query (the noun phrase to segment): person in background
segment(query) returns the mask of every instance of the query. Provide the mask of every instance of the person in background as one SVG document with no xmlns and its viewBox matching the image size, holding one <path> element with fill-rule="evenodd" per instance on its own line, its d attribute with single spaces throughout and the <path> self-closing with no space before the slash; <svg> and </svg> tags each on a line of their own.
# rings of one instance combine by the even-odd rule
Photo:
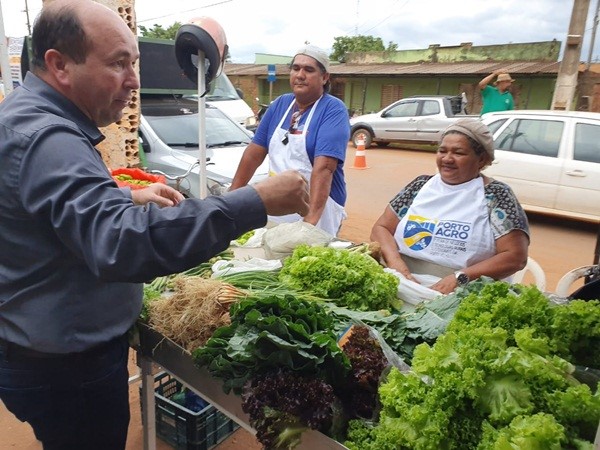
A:
<svg viewBox="0 0 600 450">
<path fill-rule="evenodd" d="M 509 186 L 499 181 L 491 179 L 480 172 L 495 159 L 492 136 L 487 126 L 477 119 L 466 118 L 457 120 L 444 131 L 436 156 L 438 175 L 420 175 L 396 195 L 372 228 L 371 240 L 380 242 L 384 263 L 408 280 L 417 281 L 417 274 L 435 275 L 437 280 L 430 288 L 446 295 L 457 287 L 482 276 L 500 279 L 508 277 L 524 267 L 527 261 L 529 240 L 529 228 L 526 215 Z"/>
<path fill-rule="evenodd" d="M 289 169 L 297 170 L 310 181 L 310 210 L 303 220 L 322 229 L 332 235 L 336 236 L 346 215 L 344 208 L 347 194 L 343 168 L 350 131 L 348 112 L 343 102 L 328 93 L 330 85 L 328 56 L 323 50 L 311 45 L 305 45 L 296 52 L 290 67 L 290 85 L 293 92 L 280 96 L 270 105 L 261 121 L 251 144 L 246 148 L 231 185 L 231 191 L 246 185 L 258 167 L 268 155 L 271 175 L 275 175 Z M 293 222 L 303 219 L 297 215 L 269 219 L 275 222 Z"/>
<path fill-rule="evenodd" d="M 0 247 L 0 401 L 21 421 L 28 422 L 45 450 L 124 450 L 129 420 L 128 377 L 128 332 L 140 314 L 144 280 L 194 267 L 227 248 L 231 240 L 248 231 L 266 225 L 268 214 L 308 213 L 308 185 L 300 174 L 292 171 L 219 197 L 184 200 L 180 192 L 160 183 L 141 190 L 118 188 L 95 146 L 105 138 L 98 129 L 119 120 L 140 84 L 134 67 L 139 57 L 136 37 L 117 13 L 91 0 L 56 0 L 46 3 L 34 25 L 32 72 L 27 72 L 23 85 L 11 93 L 0 105 Z"/>
<path fill-rule="evenodd" d="M 478 85 L 481 92 L 483 105 L 480 114 L 482 115 L 488 112 L 512 110 L 514 109 L 514 100 L 512 95 L 509 90 L 511 85 L 515 80 L 511 78 L 510 74 L 499 71 L 495 71 L 481 80 Z M 495 87 L 489 86 L 489 84 L 495 76 L 497 77 L 494 83 Z"/>
</svg>

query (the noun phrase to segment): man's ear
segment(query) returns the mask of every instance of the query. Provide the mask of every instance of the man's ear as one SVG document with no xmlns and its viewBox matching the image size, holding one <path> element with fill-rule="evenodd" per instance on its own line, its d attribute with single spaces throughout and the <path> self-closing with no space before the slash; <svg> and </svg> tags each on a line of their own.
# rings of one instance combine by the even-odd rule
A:
<svg viewBox="0 0 600 450">
<path fill-rule="evenodd" d="M 70 64 L 72 63 L 71 59 L 66 56 L 57 50 L 53 49 L 48 49 L 45 54 L 45 61 L 47 70 L 60 85 L 64 86 L 70 84 Z"/>
</svg>

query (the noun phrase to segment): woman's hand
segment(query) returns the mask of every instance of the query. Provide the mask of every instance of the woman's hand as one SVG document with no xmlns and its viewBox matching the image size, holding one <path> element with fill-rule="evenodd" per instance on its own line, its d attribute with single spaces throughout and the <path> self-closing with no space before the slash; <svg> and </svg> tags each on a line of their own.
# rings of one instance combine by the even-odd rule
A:
<svg viewBox="0 0 600 450">
<path fill-rule="evenodd" d="M 400 259 L 399 261 L 396 261 L 389 264 L 386 264 L 387 267 L 396 271 L 401 274 L 407 279 L 420 284 L 420 282 L 414 278 L 413 274 L 410 271 L 404 262 Z"/>
<path fill-rule="evenodd" d="M 165 184 L 161 183 L 154 183 L 142 189 L 131 190 L 132 199 L 136 205 L 145 205 L 150 202 L 155 203 L 161 207 L 174 206 L 184 200 L 184 196 L 180 192 Z"/>
<path fill-rule="evenodd" d="M 448 294 L 454 291 L 458 285 L 458 283 L 455 274 L 451 274 L 446 276 L 430 287 L 430 288 L 439 292 L 443 294 Z"/>
</svg>

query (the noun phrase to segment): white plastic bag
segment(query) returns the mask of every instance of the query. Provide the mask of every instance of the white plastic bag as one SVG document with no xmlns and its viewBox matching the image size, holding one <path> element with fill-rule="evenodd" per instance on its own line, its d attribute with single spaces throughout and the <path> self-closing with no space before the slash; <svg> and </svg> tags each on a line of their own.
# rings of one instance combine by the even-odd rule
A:
<svg viewBox="0 0 600 450">
<path fill-rule="evenodd" d="M 263 237 L 263 245 L 266 257 L 270 259 L 282 259 L 292 254 L 294 250 L 298 245 L 305 244 L 313 246 L 325 246 L 336 237 L 306 222 L 300 221 L 291 223 L 282 223 L 267 229 Z"/>
<path fill-rule="evenodd" d="M 412 305 L 416 305 L 424 301 L 428 301 L 438 296 L 443 295 L 438 291 L 429 288 L 441 278 L 436 276 L 425 274 L 413 274 L 413 276 L 418 282 L 410 280 L 400 273 L 393 269 L 385 268 L 384 271 L 392 274 L 399 278 L 398 294 L 398 298 Z"/>
<path fill-rule="evenodd" d="M 225 275 L 250 271 L 271 271 L 279 269 L 283 266 L 279 260 L 267 260 L 259 258 L 252 258 L 245 261 L 239 260 L 219 260 L 214 263 L 211 268 L 213 272 L 211 278 L 218 278 Z"/>
<path fill-rule="evenodd" d="M 262 244 L 263 237 L 267 229 L 265 228 L 254 229 L 254 233 L 245 243 L 241 244 L 236 240 L 231 241 L 231 247 L 254 248 L 260 248 Z"/>
</svg>

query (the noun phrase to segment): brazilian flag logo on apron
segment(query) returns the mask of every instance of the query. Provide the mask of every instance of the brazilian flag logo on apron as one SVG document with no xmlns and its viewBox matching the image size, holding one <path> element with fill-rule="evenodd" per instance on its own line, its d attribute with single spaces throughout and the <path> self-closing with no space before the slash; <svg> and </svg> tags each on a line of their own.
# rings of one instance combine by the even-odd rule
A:
<svg viewBox="0 0 600 450">
<path fill-rule="evenodd" d="M 412 250 L 417 251 L 422 250 L 429 246 L 433 238 L 433 235 L 437 222 L 424 217 L 414 215 L 410 215 L 407 220 L 403 234 L 403 239 L 406 246 Z"/>
</svg>

